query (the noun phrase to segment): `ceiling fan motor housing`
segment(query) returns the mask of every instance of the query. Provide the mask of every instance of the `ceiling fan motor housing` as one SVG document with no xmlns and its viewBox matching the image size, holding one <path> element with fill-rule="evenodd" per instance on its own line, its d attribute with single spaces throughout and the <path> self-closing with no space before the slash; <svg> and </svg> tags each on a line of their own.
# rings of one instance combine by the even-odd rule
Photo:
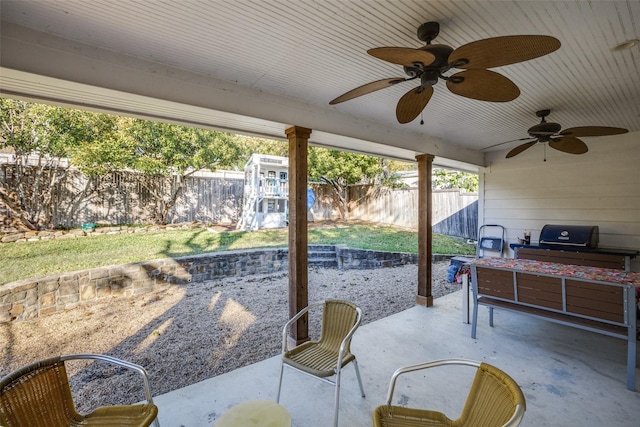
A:
<svg viewBox="0 0 640 427">
<path fill-rule="evenodd" d="M 434 55 L 436 59 L 430 64 L 425 64 L 429 68 L 440 69 L 448 66 L 449 55 L 453 52 L 453 48 L 449 46 L 440 44 L 430 44 L 421 48 L 421 50 L 424 50 Z"/>
<path fill-rule="evenodd" d="M 536 116 L 541 118 L 541 122 L 538 124 L 533 126 L 528 129 L 528 133 L 530 136 L 538 138 L 542 142 L 548 142 L 551 136 L 557 133 L 561 130 L 561 125 L 557 123 L 551 122 L 547 122 L 546 118 L 550 113 L 550 109 L 543 110 L 536 111 Z"/>
<path fill-rule="evenodd" d="M 533 126 L 528 129 L 528 134 L 534 137 L 538 137 L 538 138 L 551 136 L 557 133 L 561 130 L 561 125 L 557 123 L 551 122 L 543 122 Z"/>
</svg>

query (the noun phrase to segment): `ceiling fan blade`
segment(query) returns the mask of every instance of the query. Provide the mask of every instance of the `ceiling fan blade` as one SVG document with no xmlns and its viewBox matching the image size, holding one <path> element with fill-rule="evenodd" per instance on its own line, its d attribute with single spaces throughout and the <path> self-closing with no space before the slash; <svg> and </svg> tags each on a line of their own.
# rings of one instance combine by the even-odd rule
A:
<svg viewBox="0 0 640 427">
<path fill-rule="evenodd" d="M 432 53 L 419 49 L 399 47 L 383 47 L 379 48 L 368 49 L 367 53 L 379 59 L 389 62 L 409 67 L 415 66 L 415 63 L 422 63 L 425 67 L 434 62 L 435 57 Z"/>
<path fill-rule="evenodd" d="M 366 84 L 351 90 L 336 98 L 332 100 L 329 104 L 332 105 L 339 103 L 364 95 L 371 93 L 378 90 L 383 89 L 396 84 L 406 81 L 404 78 L 390 78 L 376 81 Z"/>
<path fill-rule="evenodd" d="M 433 87 L 429 86 L 422 88 L 419 87 L 412 89 L 403 95 L 399 101 L 396 108 L 396 116 L 399 123 L 408 123 L 414 120 L 422 111 L 426 106 L 434 92 Z"/>
<path fill-rule="evenodd" d="M 570 136 L 566 136 L 558 139 L 553 139 L 549 141 L 549 146 L 555 149 L 566 153 L 573 154 L 583 154 L 588 152 L 588 148 L 586 144 L 581 140 L 577 138 Z"/>
<path fill-rule="evenodd" d="M 591 126 L 586 126 L 584 127 L 577 127 L 569 128 L 560 132 L 560 135 L 566 136 L 577 137 L 604 136 L 622 134 L 629 132 L 627 129 L 611 127 Z"/>
<path fill-rule="evenodd" d="M 532 139 L 532 137 L 523 137 L 525 138 L 521 138 L 507 141 L 495 144 L 481 149 L 481 151 L 487 150 L 489 149 L 503 145 L 514 142 L 523 141 Z"/>
<path fill-rule="evenodd" d="M 515 156 L 521 153 L 534 145 L 539 141 L 535 140 L 534 141 L 528 142 L 518 146 L 513 149 L 507 153 L 506 158 L 510 158 Z"/>
<path fill-rule="evenodd" d="M 449 64 L 462 69 L 483 69 L 503 66 L 533 59 L 553 52 L 560 48 L 561 42 L 554 37 L 541 35 L 515 35 L 498 37 L 480 40 L 466 44 L 454 50 L 449 57 Z M 466 63 L 462 64 L 463 59 Z"/>
<path fill-rule="evenodd" d="M 476 69 L 459 72 L 449 77 L 446 83 L 448 89 L 452 92 L 458 95 L 473 99 L 494 102 L 505 102 L 510 101 L 518 97 L 520 93 L 519 89 L 511 80 L 504 76 L 493 71 L 487 70 L 474 70 Z"/>
</svg>

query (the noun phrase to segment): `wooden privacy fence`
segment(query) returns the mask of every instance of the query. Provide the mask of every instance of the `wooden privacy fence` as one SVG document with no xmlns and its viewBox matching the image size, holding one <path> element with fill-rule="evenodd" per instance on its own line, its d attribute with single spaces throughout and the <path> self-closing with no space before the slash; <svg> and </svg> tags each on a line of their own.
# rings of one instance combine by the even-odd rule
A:
<svg viewBox="0 0 640 427">
<path fill-rule="evenodd" d="M 85 199 L 80 209 L 70 206 L 66 202 L 71 197 L 61 197 L 60 204 L 62 208 L 55 212 L 56 223 L 74 227 L 86 222 L 106 222 L 110 224 L 127 224 L 148 222 L 153 210 L 158 208 L 156 200 L 137 178 L 135 174 L 113 173 L 105 177 L 89 179 L 83 176 L 73 177 L 77 181 L 90 180 L 92 185 L 101 189 Z M 233 175 L 229 177 L 222 172 L 217 174 L 212 172 L 209 176 L 192 176 L 185 179 L 184 187 L 175 204 L 167 216 L 167 223 L 175 223 L 197 221 L 205 223 L 234 223 L 238 220 L 242 207 L 242 196 L 244 179 Z M 167 182 L 166 191 L 171 191 Z"/>
<path fill-rule="evenodd" d="M 400 189 L 392 189 L 378 186 L 362 185 L 358 185 L 349 187 L 349 218 L 396 225 L 414 229 L 418 228 L 418 188 Z M 476 239 L 478 224 L 477 193 L 468 193 L 457 190 L 434 190 L 432 194 L 433 232 L 453 236 Z"/>
<path fill-rule="evenodd" d="M 157 200 L 150 194 L 136 174 L 128 172 L 118 172 L 95 178 L 91 178 L 73 169 L 66 179 L 55 188 L 52 206 L 52 224 L 76 229 L 84 223 L 131 224 L 148 222 L 157 206 Z M 195 221 L 212 224 L 236 224 L 240 217 L 242 208 L 244 185 L 244 174 L 240 172 L 218 171 L 199 174 L 185 179 L 183 192 L 167 216 L 168 223 L 178 223 Z M 417 202 L 418 188 L 394 189 L 372 185 L 349 186 L 347 197 L 347 219 L 392 224 L 417 230 Z M 477 194 L 461 192 L 457 190 L 433 190 L 433 230 L 437 233 L 474 239 L 477 232 Z M 341 219 L 337 196 L 328 184 L 310 184 L 317 197 L 309 215 L 309 221 L 317 221 Z M 0 201 L 0 233 L 14 231 L 15 220 L 8 209 Z M 5 170 L 10 165 L 0 165 L 0 179 L 11 179 L 12 175 Z M 170 183 L 166 182 L 166 192 Z"/>
<path fill-rule="evenodd" d="M 158 208 L 158 202 L 142 183 L 137 174 L 129 172 L 115 172 L 103 176 L 91 178 L 75 170 L 69 170 L 66 178 L 57 184 L 53 191 L 52 212 L 52 225 L 77 229 L 84 223 L 126 224 L 147 223 Z M 244 174 L 230 171 L 216 171 L 188 177 L 184 182 L 184 189 L 166 218 L 168 223 L 176 223 L 196 221 L 217 224 L 221 223 L 232 224 L 237 221 L 241 212 L 244 180 Z M 10 231 L 15 225 L 15 220 L 8 209 L 0 201 L 0 232 Z M 0 165 L 0 178 L 6 181 L 13 178 L 13 174 L 6 172 L 10 165 Z M 170 192 L 170 182 L 166 180 L 163 191 Z"/>
</svg>

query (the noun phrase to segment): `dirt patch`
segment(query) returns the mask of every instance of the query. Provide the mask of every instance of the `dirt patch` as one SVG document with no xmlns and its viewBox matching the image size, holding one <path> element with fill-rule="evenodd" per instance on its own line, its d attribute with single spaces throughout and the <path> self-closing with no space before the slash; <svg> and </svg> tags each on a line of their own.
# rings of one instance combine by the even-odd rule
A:
<svg viewBox="0 0 640 427">
<path fill-rule="evenodd" d="M 34 361 L 61 354 L 82 353 L 109 354 L 144 366 L 149 374 L 153 395 L 159 395 L 277 355 L 281 346 L 281 329 L 288 318 L 288 276 L 286 272 L 229 278 L 179 286 L 125 300 L 102 301 L 49 316 L 27 321 L 0 324 L 0 346 L 2 350 L 2 375 Z M 326 268 L 309 268 L 309 303 L 331 298 L 347 299 L 357 304 L 363 309 L 365 324 L 414 306 L 417 286 L 417 265 L 367 270 L 341 270 Z M 142 399 L 141 388 L 137 387 L 139 381 L 123 370 L 78 364 L 70 370 L 71 381 L 80 411 L 86 411 L 98 405 L 132 403 Z M 438 297 L 459 289 L 459 285 L 446 282 L 447 261 L 433 263 L 433 295 Z M 314 334 L 318 325 L 311 323 L 309 333 Z"/>
</svg>

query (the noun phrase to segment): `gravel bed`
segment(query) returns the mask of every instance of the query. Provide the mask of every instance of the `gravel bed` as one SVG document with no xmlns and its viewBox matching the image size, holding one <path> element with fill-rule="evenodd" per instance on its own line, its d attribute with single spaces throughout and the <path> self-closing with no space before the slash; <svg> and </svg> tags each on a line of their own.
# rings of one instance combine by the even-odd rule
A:
<svg viewBox="0 0 640 427">
<path fill-rule="evenodd" d="M 144 366 L 149 374 L 153 395 L 159 395 L 277 355 L 281 349 L 281 329 L 288 318 L 288 279 L 286 271 L 272 274 L 229 278 L 178 286 L 128 299 L 98 302 L 34 320 L 0 324 L 0 346 L 3 350 L 0 376 L 34 361 L 60 354 L 83 353 L 109 354 Z M 417 286 L 417 265 L 406 266 L 371 270 L 343 270 L 311 267 L 309 271 L 309 303 L 331 298 L 346 299 L 358 304 L 364 312 L 363 325 L 414 306 Z M 87 411 L 98 405 L 133 403 L 143 398 L 138 379 L 121 369 L 107 367 L 103 364 L 75 363 L 70 370 L 71 382 L 79 412 Z M 433 262 L 433 293 L 436 298 L 460 289 L 458 284 L 445 282 L 449 261 Z M 310 323 L 310 335 L 315 336 L 318 324 Z"/>
</svg>

